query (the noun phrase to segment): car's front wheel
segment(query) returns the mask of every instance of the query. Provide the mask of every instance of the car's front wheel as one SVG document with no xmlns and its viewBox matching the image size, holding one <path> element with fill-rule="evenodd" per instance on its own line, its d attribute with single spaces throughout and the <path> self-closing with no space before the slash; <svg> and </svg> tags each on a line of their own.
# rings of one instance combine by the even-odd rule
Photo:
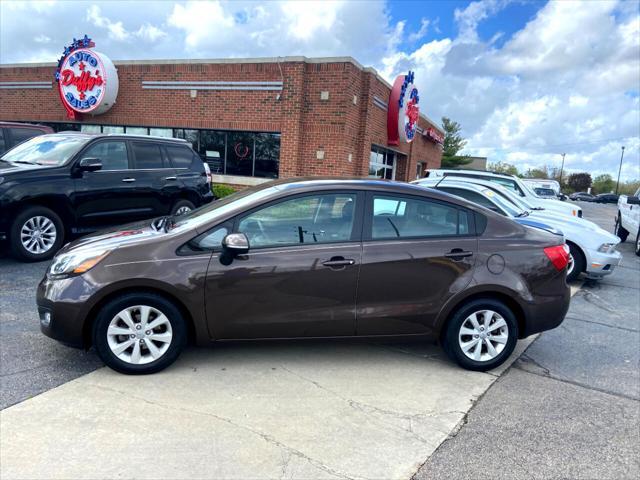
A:
<svg viewBox="0 0 640 480">
<path fill-rule="evenodd" d="M 635 254 L 638 256 L 640 256 L 640 229 L 639 229 L 636 237 Z"/>
<path fill-rule="evenodd" d="M 50 209 L 40 206 L 31 206 L 18 213 L 11 226 L 10 233 L 10 247 L 14 256 L 25 261 L 36 262 L 50 259 L 62 246 L 64 239 L 64 229 L 61 218 Z"/>
<path fill-rule="evenodd" d="M 93 343 L 99 356 L 107 366 L 119 372 L 127 374 L 148 374 L 160 371 L 172 364 L 186 345 L 186 326 L 184 317 L 178 308 L 171 302 L 159 295 L 152 293 L 134 293 L 122 295 L 108 302 L 100 311 L 96 319 L 93 330 Z"/>
<path fill-rule="evenodd" d="M 586 266 L 586 261 L 582 252 L 577 246 L 572 243 L 567 243 L 570 251 L 569 256 L 569 260 L 567 266 L 567 281 L 569 282 L 577 279 L 580 274 L 585 270 Z"/>
<path fill-rule="evenodd" d="M 517 322 L 514 313 L 501 301 L 490 299 L 479 299 L 470 302 L 455 312 L 445 327 L 443 339 L 443 348 L 450 358 L 465 369 L 477 371 L 485 371 L 498 367 L 511 355 L 517 342 L 518 334 Z"/>
<path fill-rule="evenodd" d="M 614 229 L 614 235 L 618 236 L 620 238 L 621 242 L 625 242 L 629 234 L 629 233 L 621 224 L 621 215 L 619 212 L 616 218 Z"/>
</svg>

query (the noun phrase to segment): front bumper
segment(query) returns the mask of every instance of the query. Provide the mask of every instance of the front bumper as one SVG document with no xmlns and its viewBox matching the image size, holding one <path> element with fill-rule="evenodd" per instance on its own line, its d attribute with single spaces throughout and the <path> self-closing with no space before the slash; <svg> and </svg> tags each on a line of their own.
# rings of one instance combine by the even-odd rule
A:
<svg viewBox="0 0 640 480">
<path fill-rule="evenodd" d="M 40 328 L 42 333 L 69 346 L 80 348 L 84 348 L 86 344 L 84 336 L 84 327 L 89 308 L 87 300 L 89 292 L 93 290 L 92 285 L 81 276 L 72 277 L 66 279 L 52 280 L 45 276 L 37 287 L 36 301 L 40 320 Z"/>
<path fill-rule="evenodd" d="M 612 273 L 614 270 L 620 263 L 622 259 L 622 254 L 616 250 L 609 253 L 604 253 L 596 251 L 592 251 L 588 252 L 589 258 L 586 259 L 587 263 L 585 270 L 586 273 L 589 278 L 601 278 Z"/>
</svg>

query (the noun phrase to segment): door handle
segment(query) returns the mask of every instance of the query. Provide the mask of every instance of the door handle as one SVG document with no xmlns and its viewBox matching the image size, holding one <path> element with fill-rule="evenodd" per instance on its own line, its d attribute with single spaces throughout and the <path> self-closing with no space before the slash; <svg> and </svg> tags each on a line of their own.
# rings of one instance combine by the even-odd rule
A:
<svg viewBox="0 0 640 480">
<path fill-rule="evenodd" d="M 445 258 L 450 258 L 455 261 L 458 261 L 463 259 L 464 258 L 469 257 L 473 255 L 473 252 L 469 251 L 465 251 L 462 249 L 458 248 L 454 248 L 449 252 L 444 254 Z"/>
<path fill-rule="evenodd" d="M 170 177 L 165 177 L 164 180 L 169 181 L 173 181 L 177 180 L 177 177 L 175 176 L 168 176 Z"/>
<path fill-rule="evenodd" d="M 122 182 L 128 183 L 135 182 L 136 180 L 135 178 L 127 177 L 128 178 L 124 178 L 123 177 Z"/>
<path fill-rule="evenodd" d="M 322 263 L 322 265 L 327 267 L 334 268 L 338 268 L 353 265 L 355 264 L 355 260 L 351 259 L 346 259 L 340 256 L 335 257 L 331 257 L 331 259 Z"/>
</svg>

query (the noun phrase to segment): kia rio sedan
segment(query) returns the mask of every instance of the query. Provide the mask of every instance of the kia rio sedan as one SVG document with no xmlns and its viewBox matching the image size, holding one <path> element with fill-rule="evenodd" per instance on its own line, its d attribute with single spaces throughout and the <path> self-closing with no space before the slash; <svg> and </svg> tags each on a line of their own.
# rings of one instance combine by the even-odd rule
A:
<svg viewBox="0 0 640 480">
<path fill-rule="evenodd" d="M 174 362 L 189 339 L 201 346 L 225 340 L 327 337 L 414 337 L 439 341 L 448 355 L 463 368 L 483 371 L 500 365 L 511 354 L 518 339 L 558 326 L 567 312 L 570 296 L 566 281 L 568 255 L 561 236 L 525 226 L 458 197 L 423 187 L 379 180 L 303 178 L 277 181 L 248 189 L 178 217 L 164 217 L 89 236 L 67 245 L 57 254 L 38 288 L 37 300 L 43 333 L 73 347 L 94 348 L 105 363 L 121 373 L 138 374 L 158 372 Z"/>
</svg>

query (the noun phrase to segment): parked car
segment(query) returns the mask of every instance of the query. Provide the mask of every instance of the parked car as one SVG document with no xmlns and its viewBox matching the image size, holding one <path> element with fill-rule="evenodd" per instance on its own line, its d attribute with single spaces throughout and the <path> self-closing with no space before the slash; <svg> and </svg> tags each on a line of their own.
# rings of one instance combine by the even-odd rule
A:
<svg viewBox="0 0 640 480">
<path fill-rule="evenodd" d="M 574 201 L 585 201 L 590 202 L 595 200 L 595 196 L 589 193 L 585 192 L 576 192 L 569 195 L 569 198 Z"/>
<path fill-rule="evenodd" d="M 614 232 L 624 243 L 630 234 L 636 231 L 636 238 L 635 251 L 636 255 L 640 256 L 640 187 L 632 196 L 620 195 L 618 202 L 618 211 L 614 228 Z"/>
<path fill-rule="evenodd" d="M 553 190 L 555 194 L 559 194 L 561 189 L 560 183 L 558 181 L 550 179 L 530 178 L 525 178 L 521 180 L 526 184 L 532 188 L 540 188 L 549 189 Z"/>
<path fill-rule="evenodd" d="M 609 193 L 603 193 L 595 196 L 594 202 L 599 203 L 612 203 L 617 204 L 618 202 L 619 196 L 615 194 Z"/>
<path fill-rule="evenodd" d="M 12 122 L 0 122 L 0 155 L 1 155 L 12 147 L 38 135 L 53 133 L 53 129 L 49 126 Z"/>
<path fill-rule="evenodd" d="M 551 189 L 547 188 L 538 187 L 534 187 L 533 189 L 535 194 L 541 198 L 556 199 L 557 195 L 555 191 Z"/>
<path fill-rule="evenodd" d="M 542 209 L 533 209 L 527 205 L 525 201 L 511 191 L 492 182 L 475 179 L 448 177 L 442 181 L 432 180 L 421 180 L 415 183 L 428 187 L 433 187 L 454 194 L 516 220 L 523 218 L 539 222 L 563 232 L 570 251 L 570 259 L 567 276 L 568 281 L 576 279 L 582 272 L 586 272 L 590 278 L 599 278 L 611 274 L 620 262 L 622 258 L 616 247 L 620 239 L 588 220 L 560 214 Z"/>
<path fill-rule="evenodd" d="M 510 189 L 529 203 L 534 206 L 543 208 L 578 217 L 582 217 L 582 211 L 580 207 L 574 204 L 562 202 L 555 199 L 548 199 L 542 198 L 536 195 L 532 188 L 521 179 L 513 175 L 504 174 L 482 171 L 458 169 L 429 169 L 426 173 L 426 178 L 440 178 L 446 176 L 454 175 L 458 177 L 483 179 L 499 184 L 506 188 Z"/>
<path fill-rule="evenodd" d="M 104 227 L 167 214 L 181 214 L 213 200 L 208 173 L 208 168 L 185 140 L 127 135 L 93 135 L 77 133 L 59 133 L 35 137 L 13 148 L 0 157 L 0 238 L 8 238 L 11 250 L 16 257 L 29 262 L 50 259 L 71 235 L 94 231 Z"/>
<path fill-rule="evenodd" d="M 72 242 L 57 254 L 38 288 L 37 301 L 43 333 L 78 348 L 93 345 L 105 364 L 118 371 L 131 374 L 157 372 L 177 359 L 190 331 L 200 346 L 224 340 L 299 337 L 406 336 L 439 339 L 448 355 L 467 370 L 486 370 L 500 365 L 512 352 L 517 339 L 560 325 L 568 309 L 570 296 L 566 280 L 568 256 L 560 236 L 521 225 L 458 197 L 413 185 L 379 180 L 312 179 L 278 180 L 235 193 L 185 215 L 134 224 Z"/>
</svg>

